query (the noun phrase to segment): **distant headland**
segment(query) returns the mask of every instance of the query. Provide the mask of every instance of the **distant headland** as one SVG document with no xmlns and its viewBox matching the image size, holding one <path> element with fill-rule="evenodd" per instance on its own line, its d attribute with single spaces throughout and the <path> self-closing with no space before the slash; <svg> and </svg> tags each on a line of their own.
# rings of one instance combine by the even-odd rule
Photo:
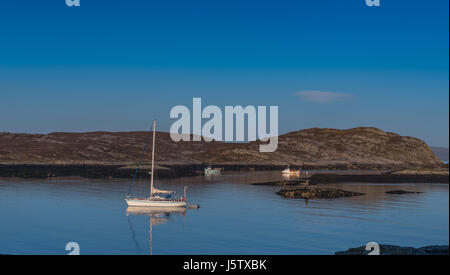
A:
<svg viewBox="0 0 450 275">
<path fill-rule="evenodd" d="M 227 170 L 270 170 L 281 169 L 288 165 L 300 167 L 305 169 L 348 170 L 368 170 L 431 169 L 443 167 L 443 163 L 424 141 L 371 127 L 361 127 L 343 130 L 324 128 L 314 128 L 293 132 L 279 136 L 278 150 L 272 153 L 260 153 L 258 149 L 259 142 L 243 143 L 233 143 L 197 141 L 172 141 L 169 133 L 157 132 L 156 154 L 158 166 L 157 171 L 162 176 L 185 176 L 194 175 L 206 165 L 210 164 L 223 167 Z M 83 133 L 18 134 L 14 133 L 0 133 L 0 177 L 48 177 L 71 176 L 94 177 L 114 177 L 129 178 L 134 172 L 137 162 L 148 139 L 148 132 L 89 132 Z M 149 151 L 144 157 L 142 162 L 144 167 L 151 162 Z"/>
</svg>

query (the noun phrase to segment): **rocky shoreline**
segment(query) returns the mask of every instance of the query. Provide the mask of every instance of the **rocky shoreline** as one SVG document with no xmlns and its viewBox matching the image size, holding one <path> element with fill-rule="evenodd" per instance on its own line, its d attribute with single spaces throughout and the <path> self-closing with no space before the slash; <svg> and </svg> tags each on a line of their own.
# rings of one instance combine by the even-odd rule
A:
<svg viewBox="0 0 450 275">
<path fill-rule="evenodd" d="M 0 177 L 11 178 L 47 178 L 70 177 L 97 178 L 120 178 L 131 179 L 136 171 L 136 165 L 94 165 L 72 164 L 68 165 L 44 164 L 0 164 Z M 170 178 L 194 176 L 202 175 L 206 164 L 161 164 L 156 169 L 156 173 L 159 178 Z M 219 166 L 227 171 L 258 171 L 281 170 L 284 166 L 270 165 L 247 165 L 225 164 Z M 138 179 L 148 177 L 148 169 L 142 166 L 137 175 Z"/>
<path fill-rule="evenodd" d="M 449 245 L 440 245 L 426 246 L 418 248 L 397 246 L 392 245 L 380 244 L 380 255 L 449 255 Z M 340 251 L 335 253 L 335 255 L 367 255 L 371 251 L 367 251 L 365 246 L 355 248 L 351 248 L 345 251 Z"/>
<path fill-rule="evenodd" d="M 294 188 L 287 188 L 283 189 L 276 193 L 277 194 L 284 198 L 288 198 L 303 199 L 307 200 L 310 199 L 332 199 L 336 198 L 345 197 L 359 196 L 364 195 L 363 193 L 327 188 L 321 188 L 299 187 Z"/>
<path fill-rule="evenodd" d="M 420 172 L 420 170 L 405 170 L 391 171 L 369 170 L 357 170 L 334 172 L 331 170 L 324 172 L 325 168 L 323 166 L 320 171 L 311 173 L 306 177 L 298 179 L 256 183 L 252 184 L 257 185 L 284 186 L 290 186 L 313 185 L 327 183 L 362 182 L 375 183 L 449 183 L 449 176 L 447 168 L 439 168 Z M 48 178 L 71 177 L 94 178 L 99 179 L 118 178 L 131 179 L 136 171 L 136 165 L 116 165 L 76 164 L 0 164 L 0 177 L 9 178 Z M 161 164 L 156 167 L 156 173 L 159 178 L 171 178 L 203 175 L 203 170 L 207 165 L 203 163 L 199 164 Z M 280 165 L 250 164 L 245 165 L 237 164 L 217 164 L 212 167 L 219 167 L 226 171 L 236 172 L 241 171 L 280 171 L 286 167 Z M 148 167 L 142 167 L 138 172 L 137 177 L 142 179 L 148 177 Z"/>
</svg>

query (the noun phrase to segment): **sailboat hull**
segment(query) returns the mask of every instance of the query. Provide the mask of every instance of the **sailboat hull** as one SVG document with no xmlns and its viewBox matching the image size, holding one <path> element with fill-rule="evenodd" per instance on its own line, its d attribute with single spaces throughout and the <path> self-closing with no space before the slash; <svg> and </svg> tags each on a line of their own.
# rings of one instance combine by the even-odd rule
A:
<svg viewBox="0 0 450 275">
<path fill-rule="evenodd" d="M 183 207 L 187 205 L 188 204 L 184 201 L 180 201 L 162 200 L 147 200 L 141 199 L 143 200 L 137 199 L 126 199 L 128 206 L 133 207 Z"/>
<path fill-rule="evenodd" d="M 300 174 L 300 170 L 294 170 L 286 169 L 282 171 L 282 174 L 285 175 Z"/>
</svg>

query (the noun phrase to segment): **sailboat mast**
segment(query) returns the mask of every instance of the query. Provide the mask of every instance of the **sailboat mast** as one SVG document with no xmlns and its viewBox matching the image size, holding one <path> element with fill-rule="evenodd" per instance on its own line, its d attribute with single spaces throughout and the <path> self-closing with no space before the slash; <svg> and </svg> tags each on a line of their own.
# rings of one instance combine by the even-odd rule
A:
<svg viewBox="0 0 450 275">
<path fill-rule="evenodd" d="M 155 150 L 155 146 L 156 128 L 156 120 L 154 120 L 153 123 L 153 137 L 152 150 L 152 154 L 151 171 L 151 176 L 150 193 L 150 199 L 153 195 L 153 191 L 154 175 L 154 164 Z"/>
</svg>

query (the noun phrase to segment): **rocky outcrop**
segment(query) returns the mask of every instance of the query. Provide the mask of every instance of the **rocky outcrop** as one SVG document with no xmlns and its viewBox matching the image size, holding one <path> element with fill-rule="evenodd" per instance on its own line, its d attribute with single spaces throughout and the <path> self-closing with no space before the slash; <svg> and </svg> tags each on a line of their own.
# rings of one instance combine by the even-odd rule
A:
<svg viewBox="0 0 450 275">
<path fill-rule="evenodd" d="M 390 245 L 380 244 L 380 255 L 449 255 L 449 245 L 430 246 L 420 247 L 421 248 L 407 247 L 396 246 Z M 355 248 L 351 248 L 345 251 L 336 252 L 335 255 L 367 255 L 371 251 L 367 251 L 365 246 Z"/>
<path fill-rule="evenodd" d="M 349 168 L 380 168 L 439 167 L 442 163 L 441 161 L 423 141 L 416 138 L 403 136 L 390 132 L 386 132 L 376 128 L 370 128 L 363 127 L 346 130 L 326 129 L 315 128 L 287 134 L 280 138 L 279 149 L 277 153 L 288 155 L 293 162 L 295 156 L 304 163 L 309 164 L 322 166 L 342 164 Z"/>
<path fill-rule="evenodd" d="M 285 198 L 308 199 L 331 199 L 335 198 L 346 197 L 358 196 L 365 195 L 362 193 L 354 192 L 328 188 L 324 189 L 320 188 L 296 187 L 298 188 L 293 188 L 283 189 L 276 193 L 277 194 Z"/>
<path fill-rule="evenodd" d="M 407 137 L 373 128 L 363 127 L 345 130 L 312 128 L 279 136 L 278 151 L 271 153 L 259 153 L 259 142 L 246 143 L 200 142 L 173 142 L 168 133 L 157 132 L 157 161 L 161 166 L 174 165 L 200 165 L 204 163 L 241 166 L 250 165 L 284 166 L 288 164 L 300 166 L 306 169 L 310 168 L 343 169 L 388 169 L 397 168 L 428 167 L 432 168 L 441 166 L 442 162 L 423 141 L 412 137 Z M 89 133 L 53 133 L 45 135 L 0 133 L 0 164 L 67 165 L 119 165 L 124 166 L 135 165 L 140 156 L 143 147 L 150 140 L 147 132 L 91 132 Z M 144 158 L 143 163 L 148 165 L 150 161 L 150 151 Z"/>
</svg>

